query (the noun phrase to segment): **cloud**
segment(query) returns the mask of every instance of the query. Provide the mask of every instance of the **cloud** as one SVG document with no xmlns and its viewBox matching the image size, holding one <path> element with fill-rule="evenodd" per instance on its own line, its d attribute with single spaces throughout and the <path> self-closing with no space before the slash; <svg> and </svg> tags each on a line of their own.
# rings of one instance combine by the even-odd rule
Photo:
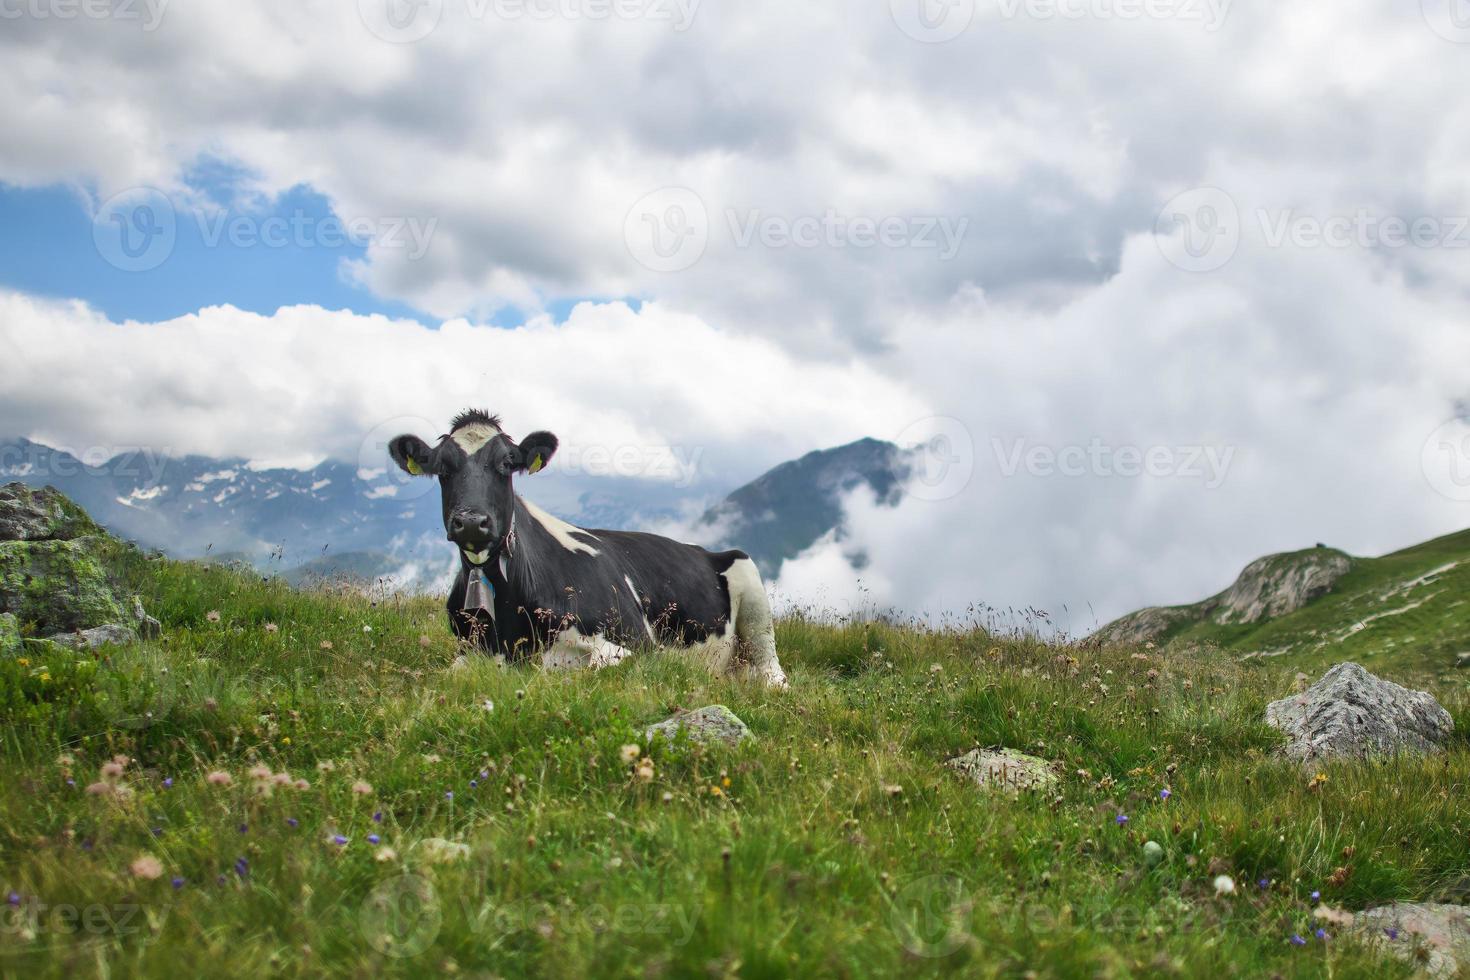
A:
<svg viewBox="0 0 1470 980">
<path fill-rule="evenodd" d="M 501 413 L 513 435 L 544 427 L 559 433 L 564 444 L 557 470 L 655 480 L 692 492 L 726 486 L 817 445 L 847 441 L 901 418 L 925 415 L 927 403 L 901 382 L 845 358 L 827 362 L 795 359 L 768 340 L 720 331 L 696 318 L 647 303 L 638 313 L 623 304 L 580 304 L 562 325 L 544 317 L 515 329 L 478 327 L 457 319 L 434 329 L 417 322 L 297 306 L 266 317 L 222 306 L 161 323 L 115 323 L 81 303 L 60 303 L 0 290 L 0 414 L 12 432 L 64 447 L 149 446 L 162 451 L 302 463 L 328 457 L 375 466 L 382 457 L 372 441 L 398 425 L 437 438 L 455 412 L 471 404 Z"/>
</svg>

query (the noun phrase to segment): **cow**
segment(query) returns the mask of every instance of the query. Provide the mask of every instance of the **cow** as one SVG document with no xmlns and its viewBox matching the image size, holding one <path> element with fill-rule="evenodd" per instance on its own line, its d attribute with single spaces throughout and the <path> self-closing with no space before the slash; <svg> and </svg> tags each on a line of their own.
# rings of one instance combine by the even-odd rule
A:
<svg viewBox="0 0 1470 980">
<path fill-rule="evenodd" d="M 439 479 L 445 532 L 458 551 L 460 568 L 446 603 L 452 630 L 463 642 L 512 663 L 540 657 L 544 668 L 605 667 L 624 661 L 637 646 L 675 647 L 691 651 L 717 674 L 751 679 L 778 688 L 788 684 L 776 652 L 773 619 L 762 579 L 754 562 L 741 550 L 714 552 L 650 533 L 582 529 L 558 519 L 515 493 L 515 477 L 544 471 L 560 444 L 555 434 L 537 430 L 516 443 L 503 429 L 499 418 L 481 410 L 466 410 L 452 420 L 449 433 L 432 446 L 411 433 L 395 437 L 387 447 L 394 462 L 411 476 Z"/>
</svg>

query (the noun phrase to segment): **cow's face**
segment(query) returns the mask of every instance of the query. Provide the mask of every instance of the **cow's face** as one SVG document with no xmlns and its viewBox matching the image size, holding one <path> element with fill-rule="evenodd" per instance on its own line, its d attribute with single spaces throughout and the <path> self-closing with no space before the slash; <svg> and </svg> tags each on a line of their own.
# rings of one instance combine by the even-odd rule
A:
<svg viewBox="0 0 1470 980">
<path fill-rule="evenodd" d="M 432 447 L 414 435 L 402 435 L 389 442 L 389 453 L 402 469 L 415 476 L 438 477 L 441 487 L 444 524 L 448 538 L 471 564 L 481 565 L 498 553 L 510 531 L 515 499 L 512 479 L 518 472 L 537 473 L 547 464 L 558 446 L 557 438 L 549 432 L 535 432 L 517 444 L 500 429 L 498 419 L 481 412 L 467 412 L 454 420 L 450 433 Z"/>
</svg>

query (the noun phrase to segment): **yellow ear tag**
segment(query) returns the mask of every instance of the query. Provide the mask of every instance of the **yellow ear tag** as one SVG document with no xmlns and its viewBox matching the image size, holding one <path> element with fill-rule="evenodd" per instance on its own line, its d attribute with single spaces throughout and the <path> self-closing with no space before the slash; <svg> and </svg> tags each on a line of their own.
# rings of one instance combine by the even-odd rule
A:
<svg viewBox="0 0 1470 980">
<path fill-rule="evenodd" d="M 410 474 L 416 476 L 423 475 L 423 470 L 415 460 L 411 458 L 407 458 L 407 469 Z"/>
<path fill-rule="evenodd" d="M 540 454 L 536 454 L 533 458 L 532 462 L 528 469 L 529 474 L 536 474 L 543 466 L 543 460 Z"/>
</svg>

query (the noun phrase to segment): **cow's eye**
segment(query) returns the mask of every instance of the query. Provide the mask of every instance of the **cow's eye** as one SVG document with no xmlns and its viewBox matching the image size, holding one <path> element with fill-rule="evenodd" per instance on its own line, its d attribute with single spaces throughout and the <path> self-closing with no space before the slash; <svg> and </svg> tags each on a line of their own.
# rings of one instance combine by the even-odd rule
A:
<svg viewBox="0 0 1470 980">
<path fill-rule="evenodd" d="M 511 476 L 514 470 L 513 460 L 509 454 L 502 454 L 496 461 L 494 465 L 497 472 L 503 476 Z"/>
</svg>

